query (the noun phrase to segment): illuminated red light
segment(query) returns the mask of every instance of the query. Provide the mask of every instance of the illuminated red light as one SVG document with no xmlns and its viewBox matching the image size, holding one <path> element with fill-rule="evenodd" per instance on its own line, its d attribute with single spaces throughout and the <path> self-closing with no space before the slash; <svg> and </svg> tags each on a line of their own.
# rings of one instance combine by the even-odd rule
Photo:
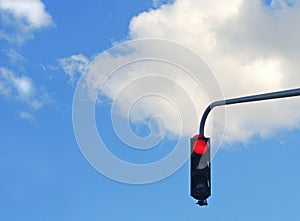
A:
<svg viewBox="0 0 300 221">
<path fill-rule="evenodd" d="M 205 139 L 206 138 L 202 135 L 195 135 L 193 138 L 194 142 L 193 147 L 193 151 L 197 154 L 203 154 L 207 151 L 208 147 L 207 142 Z"/>
</svg>

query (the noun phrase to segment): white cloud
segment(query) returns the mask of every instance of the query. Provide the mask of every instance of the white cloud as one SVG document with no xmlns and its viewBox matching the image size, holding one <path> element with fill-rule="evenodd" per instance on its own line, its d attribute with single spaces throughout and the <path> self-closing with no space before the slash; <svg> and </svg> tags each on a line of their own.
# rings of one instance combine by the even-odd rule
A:
<svg viewBox="0 0 300 221">
<path fill-rule="evenodd" d="M 25 97 L 23 98 L 30 97 L 34 92 L 34 87 L 33 83 L 31 79 L 25 76 L 18 77 L 13 74 L 14 73 L 5 68 L 0 68 L 1 77 L 4 79 L 7 84 L 8 87 L 12 87 L 18 92 L 18 96 L 21 97 Z"/>
<path fill-rule="evenodd" d="M 19 113 L 19 117 L 24 120 L 27 120 L 33 122 L 31 121 L 35 121 L 35 118 L 33 114 L 25 111 L 20 111 Z"/>
<path fill-rule="evenodd" d="M 23 119 L 32 120 L 33 116 L 31 112 L 36 111 L 51 101 L 46 92 L 35 85 L 34 81 L 28 76 L 23 75 L 21 76 L 15 73 L 19 71 L 24 72 L 26 71 L 24 65 L 26 60 L 15 48 L 16 44 L 18 46 L 22 45 L 25 41 L 34 37 L 34 32 L 42 28 L 54 25 L 50 14 L 45 10 L 45 6 L 41 0 L 0 0 L 0 41 L 7 41 L 7 49 L 2 51 L 8 58 L 13 69 L 13 71 L 7 68 L 9 64 L 5 67 L 0 67 L 0 95 L 11 101 L 17 102 L 26 106 L 29 110 L 24 112 L 20 112 L 19 116 Z"/>
<path fill-rule="evenodd" d="M 12 64 L 15 65 L 20 65 L 18 66 L 22 67 L 22 62 L 23 64 L 26 60 L 21 54 L 14 49 L 10 48 L 12 49 L 4 50 L 3 51 L 9 59 Z"/>
<path fill-rule="evenodd" d="M 298 72 L 298 65 L 300 46 L 299 42 L 300 14 L 299 1 L 294 1 L 292 8 L 284 1 L 272 1 L 271 8 L 263 5 L 261 1 L 231 0 L 222 1 L 186 0 L 178 0 L 172 5 L 167 5 L 155 10 L 143 13 L 132 19 L 130 26 L 130 34 L 131 38 L 155 37 L 171 40 L 181 43 L 194 50 L 209 64 L 221 86 L 225 97 L 235 97 L 243 95 L 274 91 L 300 86 L 300 78 Z M 230 107 L 227 108 L 227 133 L 225 137 L 228 141 L 245 141 L 250 137 L 256 134 L 263 136 L 269 135 L 280 129 L 293 129 L 299 127 L 300 118 L 299 107 L 299 98 L 282 101 L 268 102 Z"/>
<path fill-rule="evenodd" d="M 45 7 L 43 3 L 39 0 L 0 0 L 0 10 L 2 10 L 11 13 L 14 17 L 16 19 L 25 19 L 30 28 L 39 28 L 48 26 L 53 24 L 51 16 L 45 11 Z"/>
<path fill-rule="evenodd" d="M 32 111 L 37 110 L 49 102 L 49 98 L 47 94 L 43 91 L 37 88 L 33 82 L 29 77 L 25 76 L 18 76 L 11 71 L 3 67 L 0 67 L 0 94 L 4 95 L 7 98 L 11 100 L 26 104 Z"/>
<path fill-rule="evenodd" d="M 73 82 L 78 79 L 79 76 L 84 73 L 88 66 L 90 62 L 89 59 L 81 54 L 76 54 L 78 55 L 72 55 L 72 56 L 60 59 L 59 60 L 60 65 L 63 69 L 65 73 L 69 76 L 70 80 Z"/>
<path fill-rule="evenodd" d="M 175 41 L 197 52 L 210 66 L 223 91 L 225 98 L 235 97 L 299 87 L 300 83 L 299 71 L 300 47 L 299 41 L 300 19 L 300 9 L 299 1 L 293 1 L 292 4 L 281 0 L 273 0 L 270 6 L 263 5 L 262 1 L 232 0 L 219 1 L 215 0 L 178 0 L 171 4 L 162 6 L 156 9 L 141 13 L 132 19 L 129 28 L 129 39 L 148 38 L 158 38 Z M 225 140 L 229 142 L 234 141 L 246 142 L 253 135 L 268 136 L 280 130 L 286 129 L 290 130 L 299 128 L 300 118 L 300 102 L 298 97 L 292 99 L 263 102 L 252 104 L 235 105 L 227 108 L 226 118 L 227 122 Z M 123 74 L 111 79 L 102 92 L 110 99 L 114 99 L 122 85 L 132 80 L 132 76 L 138 76 L 146 70 L 143 66 L 137 73 L 133 71 L 127 71 Z M 175 77 L 191 97 L 195 104 L 199 103 L 200 114 L 208 103 L 198 101 L 199 93 L 184 76 L 176 75 Z M 150 82 L 142 87 L 133 87 L 123 99 L 119 101 L 120 114 L 127 116 L 126 108 L 128 100 L 132 94 L 139 94 L 145 87 L 159 85 L 159 82 Z M 174 113 L 167 104 L 162 104 L 158 106 L 160 113 L 167 113 L 167 130 L 177 133 L 179 129 L 171 124 L 178 121 Z M 133 119 L 145 120 L 152 114 L 148 113 L 157 108 L 153 108 L 153 102 L 144 102 L 133 113 Z M 97 86 L 97 81 L 101 80 L 106 76 L 100 75 L 93 75 L 88 78 L 91 88 Z M 171 89 L 173 85 L 168 86 L 172 96 L 181 99 L 180 91 Z M 192 118 L 187 109 L 183 119 L 189 122 L 194 122 L 199 119 Z M 198 130 L 184 132 L 190 136 Z M 117 57 L 112 57 L 108 62 L 115 62 Z M 94 72 L 102 68 L 95 66 Z M 164 74 L 163 66 L 160 70 Z M 141 50 L 136 53 L 143 53 Z M 126 53 L 122 56 L 126 57 Z"/>
<path fill-rule="evenodd" d="M 14 79 L 14 84 L 15 88 L 16 88 L 21 96 L 23 96 L 27 97 L 31 95 L 32 95 L 33 91 L 33 85 L 31 79 L 30 79 L 27 77 L 22 77 Z"/>
<path fill-rule="evenodd" d="M 1 27 L 0 34 L 0 40 L 5 40 L 9 42 L 9 43 L 21 45 L 27 40 L 33 38 L 34 36 L 33 34 L 36 30 L 54 25 L 50 14 L 46 12 L 45 7 L 42 1 L 38 0 L 0 0 L 0 23 Z"/>
</svg>

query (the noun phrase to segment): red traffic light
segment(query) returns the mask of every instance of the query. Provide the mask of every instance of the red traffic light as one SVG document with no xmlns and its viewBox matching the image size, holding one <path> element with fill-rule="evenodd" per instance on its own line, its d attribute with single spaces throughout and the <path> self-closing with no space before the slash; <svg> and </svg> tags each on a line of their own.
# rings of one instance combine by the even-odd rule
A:
<svg viewBox="0 0 300 221">
<path fill-rule="evenodd" d="M 207 151 L 208 147 L 207 140 L 204 136 L 200 134 L 201 135 L 195 135 L 193 138 L 193 151 L 197 154 L 203 154 Z"/>
</svg>

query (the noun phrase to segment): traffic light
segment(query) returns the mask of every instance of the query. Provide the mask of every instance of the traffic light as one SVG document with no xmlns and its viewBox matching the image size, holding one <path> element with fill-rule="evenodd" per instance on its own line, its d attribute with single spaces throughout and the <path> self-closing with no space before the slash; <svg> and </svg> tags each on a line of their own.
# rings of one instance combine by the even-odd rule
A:
<svg viewBox="0 0 300 221">
<path fill-rule="evenodd" d="M 195 135 L 191 140 L 191 150 L 190 173 L 190 190 L 191 196 L 197 200 L 199 205 L 202 206 L 207 205 L 207 199 L 211 194 L 211 179 L 210 156 L 210 145 L 209 138 L 204 137 L 204 135 Z"/>
</svg>

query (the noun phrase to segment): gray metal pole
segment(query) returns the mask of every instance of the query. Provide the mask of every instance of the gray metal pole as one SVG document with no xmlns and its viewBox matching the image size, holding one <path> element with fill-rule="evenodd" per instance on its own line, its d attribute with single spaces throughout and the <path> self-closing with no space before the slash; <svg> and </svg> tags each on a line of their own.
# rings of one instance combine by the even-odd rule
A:
<svg viewBox="0 0 300 221">
<path fill-rule="evenodd" d="M 200 122 L 199 133 L 204 135 L 204 129 L 206 120 L 208 116 L 208 115 L 213 108 L 219 106 L 236 104 L 240 103 L 251 102 L 266 100 L 283 98 L 296 96 L 300 96 L 300 87 L 296 89 L 287 90 L 276 92 L 268 93 L 255 95 L 242 97 L 216 101 L 212 103 L 207 107 L 202 116 L 202 118 Z"/>
</svg>

